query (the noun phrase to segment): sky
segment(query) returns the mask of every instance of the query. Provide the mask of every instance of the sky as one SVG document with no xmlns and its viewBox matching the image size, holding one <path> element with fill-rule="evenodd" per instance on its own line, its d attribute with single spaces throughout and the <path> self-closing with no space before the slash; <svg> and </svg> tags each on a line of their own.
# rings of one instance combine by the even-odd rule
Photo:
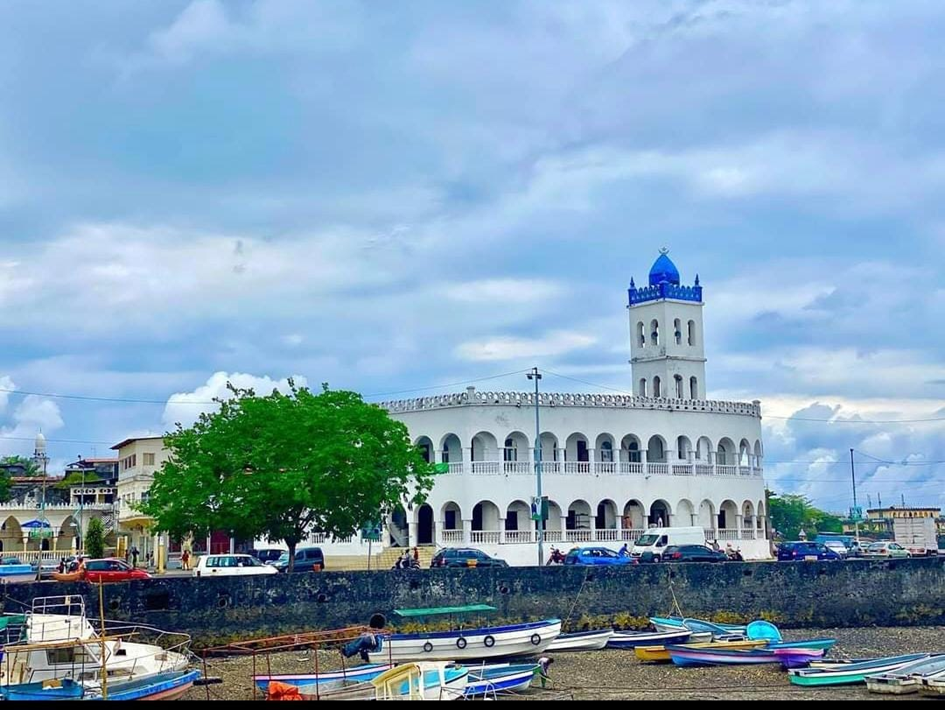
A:
<svg viewBox="0 0 945 710">
<path fill-rule="evenodd" d="M 704 287 L 708 397 L 762 401 L 767 478 L 775 491 L 803 493 L 828 510 L 850 506 L 849 448 L 856 449 L 859 499 L 945 505 L 945 200 L 945 19 L 940 2 L 740 0 L 642 2 L 509 0 L 386 3 L 283 0 L 161 0 L 118 10 L 112 1 L 74 0 L 52 12 L 28 0 L 5 0 L 0 12 L 0 454 L 29 454 L 38 428 L 48 437 L 53 468 L 79 456 L 103 456 L 120 439 L 189 422 L 231 381 L 266 392 L 294 377 L 298 383 L 356 389 L 373 401 L 461 389 L 471 379 L 482 389 L 525 389 L 523 369 L 536 366 L 593 384 L 549 376 L 542 386 L 558 392 L 632 388 L 625 292 L 631 277 L 641 282 L 665 245 L 688 283 L 698 274 Z"/>
</svg>

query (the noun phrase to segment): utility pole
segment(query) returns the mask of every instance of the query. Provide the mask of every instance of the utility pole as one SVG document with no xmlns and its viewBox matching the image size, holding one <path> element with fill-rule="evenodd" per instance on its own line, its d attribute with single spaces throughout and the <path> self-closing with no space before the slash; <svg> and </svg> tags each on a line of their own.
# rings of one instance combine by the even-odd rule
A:
<svg viewBox="0 0 945 710">
<path fill-rule="evenodd" d="M 853 507 L 855 531 L 855 536 L 857 547 L 859 547 L 860 540 L 859 533 L 859 510 L 857 506 L 856 493 L 855 478 L 854 449 L 850 448 L 851 475 L 853 491 Z"/>
<path fill-rule="evenodd" d="M 536 504 L 537 518 L 536 522 L 538 555 L 538 567 L 542 566 L 544 561 L 543 554 L 544 528 L 542 491 L 542 473 L 539 407 L 539 382 L 542 377 L 538 368 L 534 367 L 527 375 L 528 380 L 534 380 L 535 388 L 535 396 L 534 400 L 535 408 L 535 467 L 537 482 L 537 499 Z"/>
</svg>

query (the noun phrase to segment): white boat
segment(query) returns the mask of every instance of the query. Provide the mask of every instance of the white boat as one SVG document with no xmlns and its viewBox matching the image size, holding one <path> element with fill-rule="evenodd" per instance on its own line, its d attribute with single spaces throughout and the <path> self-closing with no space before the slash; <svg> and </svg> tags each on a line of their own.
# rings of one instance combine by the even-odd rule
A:
<svg viewBox="0 0 945 710">
<path fill-rule="evenodd" d="M 919 694 L 937 697 L 941 697 L 945 696 L 945 676 L 940 674 L 929 678 L 922 678 L 918 687 Z"/>
<path fill-rule="evenodd" d="M 597 650 L 605 648 L 608 642 L 615 633 L 612 629 L 587 631 L 559 635 L 551 644 L 547 650 L 551 652 Z"/>
<path fill-rule="evenodd" d="M 81 684 L 90 690 L 100 687 L 104 671 L 108 686 L 117 688 L 123 682 L 137 682 L 164 674 L 188 670 L 187 650 L 190 640 L 186 634 L 169 634 L 144 627 L 117 627 L 113 623 L 104 636 L 99 635 L 86 617 L 84 601 L 81 596 L 37 597 L 25 619 L 25 633 L 22 641 L 4 646 L 4 657 L 0 669 L 0 687 L 60 680 L 70 680 Z M 175 643 L 172 649 L 131 640 L 150 633 L 159 634 Z"/>
<path fill-rule="evenodd" d="M 366 681 L 345 680 L 321 684 L 300 689 L 298 697 L 304 700 L 356 701 L 365 700 L 457 700 L 465 697 L 470 669 L 445 662 L 421 662 L 401 665 L 389 669 Z"/>
<path fill-rule="evenodd" d="M 914 693 L 918 691 L 922 680 L 926 678 L 933 680 L 945 680 L 945 655 L 936 655 L 904 666 L 894 671 L 885 673 L 867 676 L 865 680 L 869 692 L 880 694 L 893 694 L 898 695 Z"/>
<path fill-rule="evenodd" d="M 414 661 L 454 661 L 533 656 L 544 652 L 560 634 L 561 621 L 557 619 L 496 627 L 462 629 L 453 631 L 406 634 L 395 634 L 388 637 L 380 637 L 378 648 L 368 654 L 371 663 L 398 663 Z"/>
</svg>

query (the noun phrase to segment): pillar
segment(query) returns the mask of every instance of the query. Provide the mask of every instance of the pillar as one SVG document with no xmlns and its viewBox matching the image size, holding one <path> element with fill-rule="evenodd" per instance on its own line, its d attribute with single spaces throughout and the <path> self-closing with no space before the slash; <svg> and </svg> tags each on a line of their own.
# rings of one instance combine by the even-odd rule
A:
<svg viewBox="0 0 945 710">
<path fill-rule="evenodd" d="M 743 517 L 740 513 L 735 516 L 736 524 L 736 528 L 738 532 L 738 539 L 742 539 Z"/>
<path fill-rule="evenodd" d="M 234 554 L 235 550 L 235 538 L 231 536 L 229 539 L 229 552 L 230 554 Z"/>
<path fill-rule="evenodd" d="M 415 521 L 410 521 L 408 524 L 408 547 L 412 548 L 417 546 L 418 536 L 418 523 Z"/>
<path fill-rule="evenodd" d="M 463 539 L 463 544 L 467 547 L 470 543 L 470 533 L 472 529 L 472 519 L 462 519 Z"/>
</svg>

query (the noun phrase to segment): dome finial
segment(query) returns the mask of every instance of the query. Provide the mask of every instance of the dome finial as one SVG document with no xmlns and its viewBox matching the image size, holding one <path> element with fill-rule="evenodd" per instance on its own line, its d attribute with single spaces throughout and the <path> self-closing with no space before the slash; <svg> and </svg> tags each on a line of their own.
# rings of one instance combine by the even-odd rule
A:
<svg viewBox="0 0 945 710">
<path fill-rule="evenodd" d="M 659 253 L 662 255 L 667 255 L 669 252 L 669 248 L 664 246 L 659 249 Z"/>
</svg>

